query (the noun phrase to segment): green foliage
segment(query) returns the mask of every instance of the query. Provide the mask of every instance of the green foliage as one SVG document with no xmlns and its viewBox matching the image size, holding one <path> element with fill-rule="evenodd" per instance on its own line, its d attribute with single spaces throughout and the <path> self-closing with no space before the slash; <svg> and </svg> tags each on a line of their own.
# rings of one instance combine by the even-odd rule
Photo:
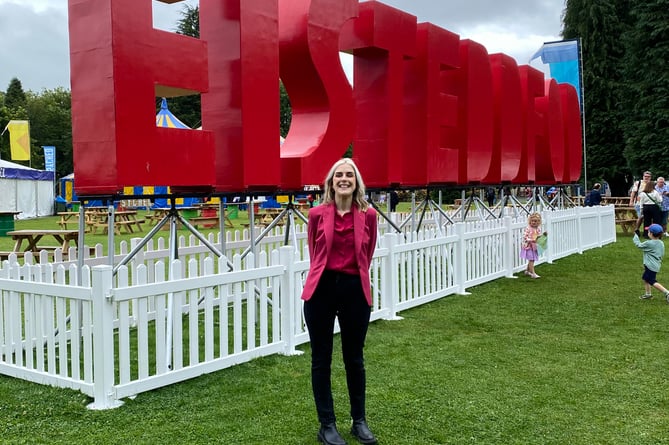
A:
<svg viewBox="0 0 669 445">
<path fill-rule="evenodd" d="M 585 134 L 588 176 L 592 183 L 594 178 L 605 178 L 609 183 L 615 195 L 626 195 L 632 173 L 626 160 L 622 155 L 625 144 L 620 124 L 625 115 L 625 110 L 622 104 L 622 86 L 626 81 L 623 75 L 623 58 L 625 50 L 620 38 L 621 33 L 630 27 L 630 20 L 627 13 L 629 0 L 612 1 L 608 0 L 567 0 L 563 21 L 563 38 L 580 38 L 583 64 L 583 84 L 585 107 Z"/>
<path fill-rule="evenodd" d="M 623 122 L 625 138 L 625 156 L 634 172 L 641 172 L 646 169 L 669 175 L 669 158 L 666 151 L 669 146 L 669 75 L 664 64 L 659 61 L 666 61 L 669 54 L 669 0 L 655 0 L 653 1 L 635 2 L 632 6 L 630 13 L 634 20 L 634 25 L 625 35 L 627 50 L 624 73 L 628 81 L 624 97 L 624 107 L 628 112 Z"/>
<path fill-rule="evenodd" d="M 563 37 L 568 38 L 580 37 L 582 42 L 588 177 L 592 180 L 607 179 L 614 195 L 625 195 L 635 176 L 639 177 L 642 171 L 650 170 L 656 175 L 669 175 L 669 160 L 666 155 L 667 143 L 669 139 L 669 76 L 663 63 L 669 55 L 669 0 L 655 0 L 639 2 L 627 0 L 567 0 L 563 23 Z"/>
<path fill-rule="evenodd" d="M 67 175 L 73 171 L 71 119 L 71 95 L 69 91 L 62 88 L 52 90 L 44 90 L 39 93 L 30 91 L 23 93 L 24 101 L 23 105 L 15 108 L 0 105 L 0 127 L 4 128 L 11 119 L 28 120 L 30 124 L 31 148 L 31 165 L 35 168 L 44 168 L 44 159 L 42 145 L 52 145 L 56 147 L 56 177 Z M 9 134 L 4 134 L 0 157 L 4 159 L 10 159 Z"/>
<path fill-rule="evenodd" d="M 6 92 L 5 97 L 5 104 L 9 109 L 26 108 L 26 96 L 21 83 L 18 78 L 12 78 Z"/>
<path fill-rule="evenodd" d="M 27 95 L 27 108 L 31 129 L 31 141 L 32 145 L 31 154 L 33 168 L 44 168 L 44 159 L 42 146 L 51 145 L 56 147 L 56 177 L 61 177 L 73 172 L 72 145 L 71 118 L 71 97 L 70 92 L 62 88 L 51 90 L 44 90 L 39 94 L 29 91 Z"/>
<path fill-rule="evenodd" d="M 666 303 L 660 298 L 641 302 L 641 254 L 625 236 L 618 243 L 538 266 L 540 280 L 503 278 L 468 290 L 472 295 L 456 295 L 401 313 L 402 321 L 379 320 L 370 325 L 366 347 L 368 421 L 381 443 L 401 445 L 598 444 L 653 445 L 666 443 L 669 399 L 666 380 L 662 372 L 669 358 L 666 348 Z M 137 396 L 116 410 L 94 411 L 85 408 L 91 400 L 79 392 L 43 386 L 0 376 L 0 441 L 4 444 L 43 443 L 55 444 L 214 443 L 247 445 L 316 443 L 317 422 L 310 387 L 310 347 L 302 345 L 303 356 L 270 356 Z M 340 430 L 349 443 L 356 443 L 348 431 L 348 407 L 339 336 L 335 337 L 333 391 Z M 669 275 L 665 269 L 658 275 L 662 283 Z"/>
<path fill-rule="evenodd" d="M 292 110 L 289 97 L 285 88 L 284 84 L 280 80 L 280 133 L 282 137 L 286 136 L 290 127 L 291 122 L 292 118 Z"/>
<path fill-rule="evenodd" d="M 184 4 L 180 12 L 181 18 L 177 21 L 176 32 L 180 34 L 198 38 L 200 37 L 199 16 L 199 6 L 193 6 L 186 4 Z"/>
</svg>

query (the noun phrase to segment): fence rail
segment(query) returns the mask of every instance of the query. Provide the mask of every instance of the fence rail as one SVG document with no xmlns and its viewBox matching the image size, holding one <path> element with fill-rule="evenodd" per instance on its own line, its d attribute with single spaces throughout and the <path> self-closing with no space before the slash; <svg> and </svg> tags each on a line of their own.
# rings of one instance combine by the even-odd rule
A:
<svg viewBox="0 0 669 445">
<path fill-rule="evenodd" d="M 250 242 L 239 237 L 226 239 L 226 257 L 217 258 L 194 238 L 180 238 L 179 260 L 169 261 L 169 250 L 163 241 L 151 243 L 115 274 L 108 258 L 90 258 L 80 271 L 74 262 L 64 261 L 60 251 L 53 263 L 34 264 L 29 253 L 21 266 L 13 255 L 0 266 L 0 373 L 35 382 L 76 389 L 93 398 L 91 408 L 104 409 L 120 405 L 121 399 L 271 354 L 298 354 L 297 346 L 308 341 L 300 297 L 309 264 L 303 229 L 297 231 L 298 245 L 283 245 L 285 237 L 279 230 L 260 243 L 256 253 L 241 257 Z M 397 319 L 400 312 L 454 294 L 464 294 L 473 286 L 503 277 L 510 277 L 525 266 L 518 255 L 525 219 L 508 216 L 497 220 L 463 222 L 445 226 L 427 225 L 418 231 L 381 235 L 371 266 L 372 298 L 372 320 Z M 544 213 L 544 228 L 549 234 L 549 246 L 539 262 L 548 262 L 616 241 L 614 206 L 565 209 Z M 115 259 L 117 264 L 132 247 L 124 243 Z"/>
</svg>

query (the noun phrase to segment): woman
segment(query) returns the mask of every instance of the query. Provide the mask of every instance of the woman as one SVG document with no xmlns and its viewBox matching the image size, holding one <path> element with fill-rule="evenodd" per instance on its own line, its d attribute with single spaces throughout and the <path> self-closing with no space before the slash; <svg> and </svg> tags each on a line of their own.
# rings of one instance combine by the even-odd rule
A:
<svg viewBox="0 0 669 445">
<path fill-rule="evenodd" d="M 336 162 L 327 174 L 324 185 L 323 204 L 309 210 L 308 229 L 308 240 L 310 259 L 310 268 L 303 291 L 304 314 L 309 333 L 312 352 L 312 388 L 320 426 L 318 440 L 327 445 L 346 445 L 337 429 L 331 387 L 331 368 L 333 345 L 333 332 L 335 317 L 339 321 L 342 352 L 346 373 L 352 423 L 351 433 L 362 444 L 377 444 L 376 439 L 367 425 L 365 409 L 365 392 L 366 382 L 363 351 L 372 305 L 369 269 L 377 240 L 377 221 L 376 212 L 365 200 L 365 187 L 357 167 L 351 159 L 345 158 Z"/>
<path fill-rule="evenodd" d="M 644 228 L 643 233 L 644 238 L 648 238 L 647 229 L 652 223 L 661 224 L 662 214 L 661 208 L 662 196 L 655 189 L 655 181 L 649 180 L 644 184 L 643 188 L 639 193 L 639 203 L 642 209 L 643 225 Z"/>
</svg>

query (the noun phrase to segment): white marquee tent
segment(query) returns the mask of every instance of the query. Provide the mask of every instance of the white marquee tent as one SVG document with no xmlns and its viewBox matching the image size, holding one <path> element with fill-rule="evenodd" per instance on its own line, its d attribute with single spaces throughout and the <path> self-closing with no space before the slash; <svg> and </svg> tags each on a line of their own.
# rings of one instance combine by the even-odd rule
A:
<svg viewBox="0 0 669 445">
<path fill-rule="evenodd" d="M 35 169 L 0 159 L 0 212 L 21 212 L 16 216 L 21 219 L 52 215 L 54 208 L 54 173 Z"/>
</svg>

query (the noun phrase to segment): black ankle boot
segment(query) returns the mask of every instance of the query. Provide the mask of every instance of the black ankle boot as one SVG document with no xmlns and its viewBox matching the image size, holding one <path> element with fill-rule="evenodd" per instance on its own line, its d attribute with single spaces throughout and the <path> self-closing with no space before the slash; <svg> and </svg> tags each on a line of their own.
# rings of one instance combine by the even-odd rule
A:
<svg viewBox="0 0 669 445">
<path fill-rule="evenodd" d="M 317 437 L 319 442 L 323 443 L 325 445 L 347 445 L 347 443 L 341 436 L 338 431 L 334 422 L 333 423 L 321 424 Z"/>
<path fill-rule="evenodd" d="M 377 439 L 370 430 L 365 419 L 354 420 L 351 429 L 351 434 L 361 443 L 367 445 L 373 445 L 378 443 Z"/>
</svg>

